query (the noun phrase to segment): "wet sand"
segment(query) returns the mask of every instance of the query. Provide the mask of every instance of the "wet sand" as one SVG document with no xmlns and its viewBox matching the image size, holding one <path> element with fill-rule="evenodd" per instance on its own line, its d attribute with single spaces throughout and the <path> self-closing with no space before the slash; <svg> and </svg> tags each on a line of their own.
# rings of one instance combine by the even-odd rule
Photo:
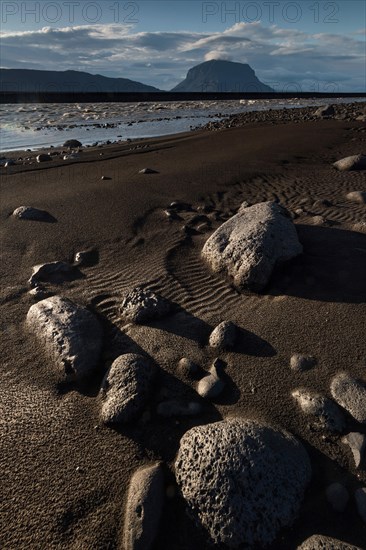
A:
<svg viewBox="0 0 366 550">
<path fill-rule="evenodd" d="M 5 549 L 41 548 L 100 549 L 118 548 L 122 537 L 123 511 L 130 477 L 138 467 L 160 459 L 164 463 L 167 497 L 155 549 L 209 549 L 204 537 L 184 512 L 184 503 L 175 485 L 173 465 L 181 436 L 192 426 L 234 416 L 259 419 L 288 430 L 303 442 L 311 458 L 313 476 L 296 523 L 282 533 L 271 548 L 294 549 L 311 534 L 325 534 L 366 549 L 366 526 L 358 515 L 352 492 L 366 483 L 366 470 L 356 470 L 350 449 L 341 442 L 341 436 L 315 431 L 291 397 L 291 391 L 302 386 L 330 396 L 329 382 L 338 371 L 348 371 L 352 376 L 366 379 L 365 310 L 366 250 L 365 205 L 345 199 L 347 192 L 366 189 L 365 172 L 338 172 L 331 166 L 337 159 L 366 151 L 365 123 L 354 121 L 324 120 L 270 125 L 253 124 L 214 132 L 204 131 L 86 150 L 76 159 L 1 168 L 1 233 L 2 255 L 1 336 L 2 378 L 0 460 L 3 496 L 0 544 Z M 34 265 L 59 260 L 71 262 L 77 250 L 96 249 L 98 260 L 93 266 L 80 268 L 83 277 L 58 285 L 48 285 L 48 290 L 86 306 L 97 314 L 104 327 L 104 350 L 95 376 L 83 385 L 65 384 L 37 343 L 23 327 L 28 309 L 34 303 L 27 283 Z M 252 204 L 276 199 L 291 212 L 305 253 L 276 271 L 262 294 L 236 292 L 223 278 L 212 274 L 199 256 L 207 237 L 245 201 Z M 137 422 L 114 429 L 101 424 L 98 394 L 103 375 L 114 358 L 129 351 L 144 351 L 160 367 L 150 402 Z M 216 402 L 203 401 L 203 413 L 196 417 L 162 418 L 156 414 L 157 404 L 164 398 L 196 399 L 196 381 L 184 377 L 177 369 L 178 360 L 186 355 L 206 370 L 217 355 L 206 345 L 211 330 L 223 320 L 231 320 L 241 328 L 240 344 L 232 351 L 219 354 L 226 363 L 227 386 Z M 174 303 L 173 314 L 145 325 L 125 324 L 118 310 L 124 292 L 142 283 Z M 325 498 L 325 488 L 334 481 L 341 481 L 352 495 L 344 513 L 335 512 Z M 20 205 L 30 205 L 48 211 L 56 220 L 55 224 L 17 220 L 10 214 Z M 297 352 L 317 357 L 317 367 L 303 373 L 290 370 L 290 357 Z M 173 200 L 191 204 L 171 221 L 164 212 Z M 366 428 L 349 419 L 349 430 L 366 432 Z M 198 229 L 203 219 L 196 216 L 208 216 L 208 227 Z M 147 166 L 158 173 L 139 174 Z"/>
</svg>

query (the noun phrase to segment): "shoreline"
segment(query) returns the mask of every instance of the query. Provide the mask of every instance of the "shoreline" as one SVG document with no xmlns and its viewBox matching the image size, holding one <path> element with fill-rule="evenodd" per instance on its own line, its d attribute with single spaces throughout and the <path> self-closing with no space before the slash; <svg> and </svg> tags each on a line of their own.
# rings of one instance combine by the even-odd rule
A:
<svg viewBox="0 0 366 550">
<path fill-rule="evenodd" d="M 1 170 L 0 234 L 2 245 L 1 339 L 3 412 L 0 416 L 1 446 L 0 458 L 6 507 L 0 534 L 0 545 L 11 550 L 46 546 L 58 548 L 117 548 L 121 540 L 129 479 L 139 467 L 158 461 L 164 462 L 165 504 L 155 547 L 161 550 L 210 550 L 205 537 L 184 512 L 184 502 L 175 484 L 174 461 L 182 435 L 193 426 L 235 416 L 257 419 L 287 430 L 302 442 L 311 460 L 313 475 L 294 525 L 283 530 L 268 550 L 294 550 L 312 534 L 325 534 L 365 549 L 366 543 L 365 526 L 357 511 L 353 492 L 366 484 L 366 470 L 356 468 L 351 452 L 338 435 L 313 429 L 311 417 L 302 414 L 290 394 L 295 388 L 304 387 L 328 396 L 330 380 L 341 370 L 363 380 L 366 352 L 364 333 L 366 264 L 365 205 L 347 200 L 349 191 L 366 191 L 364 172 L 337 172 L 331 164 L 340 158 L 366 151 L 366 125 L 347 112 L 344 119 L 281 121 L 233 122 L 239 126 L 212 131 L 208 129 L 92 149 L 86 147 L 76 160 L 14 165 Z M 104 349 L 94 376 L 83 387 L 65 384 L 42 348 L 24 329 L 26 314 L 34 302 L 27 282 L 35 264 L 56 261 L 72 262 L 76 252 L 89 249 L 98 251 L 95 265 L 80 268 L 83 277 L 57 284 L 45 283 L 46 290 L 88 307 L 103 322 Z M 276 272 L 263 293 L 237 293 L 223 278 L 213 275 L 201 260 L 201 249 L 211 233 L 237 212 L 243 200 L 250 205 L 269 200 L 279 202 L 290 212 L 305 253 Z M 141 416 L 133 424 L 110 429 L 100 419 L 99 385 L 108 367 L 118 354 L 137 351 L 147 354 L 159 368 L 152 394 Z M 211 330 L 224 319 L 234 321 L 243 331 L 242 346 L 219 355 L 226 363 L 227 387 L 219 401 L 200 400 L 204 411 L 196 417 L 162 418 L 156 411 L 163 399 L 197 400 L 196 381 L 183 375 L 177 367 L 180 357 L 190 357 L 206 372 L 217 354 L 206 345 Z M 126 324 L 120 316 L 121 295 L 138 285 L 146 285 L 176 306 L 169 317 L 143 325 Z M 351 495 L 341 520 L 326 498 L 326 488 L 333 482 L 341 483 Z M 20 205 L 30 205 L 51 213 L 56 223 L 21 221 L 10 215 Z M 289 365 L 293 352 L 316 356 L 317 366 L 306 372 L 293 372 Z M 172 202 L 189 203 L 174 217 L 167 216 Z M 347 417 L 347 431 L 364 431 L 364 427 Z M 140 174 L 143 168 L 150 168 L 156 173 Z"/>
<path fill-rule="evenodd" d="M 299 107 L 290 105 L 279 109 L 274 109 L 251 111 L 233 114 L 227 114 L 223 115 L 221 120 L 213 122 L 209 121 L 205 124 L 197 126 L 190 125 L 188 132 L 199 130 L 214 130 L 231 127 L 237 127 L 252 123 L 271 123 L 269 124 L 292 122 L 299 122 L 309 120 L 316 121 L 320 118 L 314 115 L 318 106 Z M 356 119 L 355 113 L 359 113 L 362 116 L 366 111 L 366 102 L 352 102 L 344 103 L 334 104 L 335 111 L 334 118 L 338 120 L 346 120 L 350 121 Z M 0 154 L 3 160 L 7 158 L 12 159 L 24 152 L 34 153 L 49 152 L 61 152 L 63 147 L 51 145 L 47 147 L 37 147 L 35 148 L 3 150 Z M 106 140 L 103 142 L 97 142 L 96 147 L 100 148 L 109 145 L 120 145 L 125 143 L 163 138 L 173 137 L 181 133 L 185 134 L 186 132 L 177 133 L 168 133 L 158 136 L 132 138 L 113 140 Z M 206 118 L 219 118 L 219 113 L 216 115 L 210 114 Z M 86 145 L 81 149 L 86 150 L 92 148 L 92 145 Z M 77 130 L 72 133 L 77 134 Z M 8 154 L 8 158 L 3 156 Z M 149 123 L 149 121 L 140 121 L 145 122 Z M 100 125 L 99 121 L 96 125 Z M 365 121 L 366 117 L 362 120 Z"/>
</svg>

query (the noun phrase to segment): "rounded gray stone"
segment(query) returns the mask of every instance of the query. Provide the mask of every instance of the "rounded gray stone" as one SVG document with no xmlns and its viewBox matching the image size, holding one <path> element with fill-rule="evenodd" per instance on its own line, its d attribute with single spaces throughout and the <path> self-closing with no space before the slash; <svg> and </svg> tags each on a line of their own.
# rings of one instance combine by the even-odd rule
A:
<svg viewBox="0 0 366 550">
<path fill-rule="evenodd" d="M 152 381 L 155 373 L 154 367 L 148 359 L 142 355 L 129 353 L 119 356 L 112 364 L 103 380 L 101 390 L 101 397 L 102 401 L 101 414 L 102 420 L 106 423 L 125 423 L 130 421 L 138 416 L 145 404 L 150 393 Z"/>
<path fill-rule="evenodd" d="M 22 220 L 43 221 L 50 221 L 51 215 L 47 212 L 33 207 L 27 206 L 21 206 L 14 210 L 13 215 L 15 217 Z"/>
<path fill-rule="evenodd" d="M 33 273 L 28 281 L 31 287 L 38 286 L 39 282 L 62 282 L 66 276 L 66 278 L 75 272 L 75 267 L 68 263 L 59 261 L 54 261 L 56 262 L 51 262 L 34 266 L 33 269 Z"/>
<path fill-rule="evenodd" d="M 341 171 L 366 170 L 366 155 L 360 154 L 359 155 L 355 155 L 343 158 L 332 164 L 337 170 Z"/>
<path fill-rule="evenodd" d="M 360 467 L 364 463 L 365 459 L 366 443 L 366 435 L 361 433 L 355 432 L 349 432 L 341 441 L 349 446 L 353 455 L 356 468 Z"/>
<path fill-rule="evenodd" d="M 366 204 L 366 192 L 360 191 L 355 191 L 348 193 L 346 196 L 347 200 L 354 202 L 356 202 L 362 204 Z"/>
<path fill-rule="evenodd" d="M 155 318 L 159 318 L 170 312 L 170 305 L 168 301 L 148 289 L 137 287 L 124 295 L 121 306 L 120 311 L 124 319 L 136 323 L 142 323 Z"/>
<path fill-rule="evenodd" d="M 178 363 L 178 370 L 182 375 L 191 377 L 197 374 L 199 370 L 199 368 L 197 364 L 188 358 L 184 357 L 183 356 Z"/>
<path fill-rule="evenodd" d="M 131 478 L 126 501 L 123 535 L 123 550 L 149 550 L 152 546 L 157 535 L 163 507 L 164 505 L 164 474 L 161 466 L 159 463 L 141 468 L 136 471 Z"/>
<path fill-rule="evenodd" d="M 91 312 L 68 299 L 57 296 L 51 296 L 31 306 L 27 315 L 26 324 L 29 329 L 44 346 L 46 352 L 52 359 L 58 368 L 71 377 L 78 379 L 87 376 L 97 365 L 101 351 L 103 331 L 96 317 Z"/>
<path fill-rule="evenodd" d="M 297 547 L 297 550 L 363 550 L 360 548 L 355 546 L 333 538 L 322 535 L 313 535 L 304 541 L 301 545 Z"/>
<path fill-rule="evenodd" d="M 290 362 L 290 366 L 292 370 L 301 372 L 309 370 L 315 366 L 316 364 L 316 360 L 313 356 L 309 356 L 297 353 L 296 353 L 291 356 Z"/>
<path fill-rule="evenodd" d="M 242 209 L 219 227 L 207 240 L 202 250 L 202 257 L 214 272 L 227 276 L 234 286 L 239 290 L 246 288 L 256 291 L 262 290 L 268 283 L 276 264 L 289 260 L 301 253 L 303 249 L 299 241 L 295 227 L 286 210 L 275 202 L 262 202 Z"/>
<path fill-rule="evenodd" d="M 209 345 L 214 348 L 223 349 L 231 348 L 234 346 L 237 334 L 237 327 L 233 322 L 229 321 L 222 321 L 211 333 L 209 339 Z"/>
<path fill-rule="evenodd" d="M 229 420 L 192 428 L 183 435 L 175 464 L 176 479 L 187 504 L 189 513 L 197 523 L 205 529 L 212 543 L 220 547 L 236 548 L 257 545 L 261 547 L 271 543 L 276 537 L 280 529 L 291 524 L 298 514 L 305 489 L 311 477 L 311 468 L 308 456 L 301 444 L 290 434 L 273 428 L 256 421 L 233 418 Z"/>
<path fill-rule="evenodd" d="M 52 161 L 52 157 L 50 155 L 46 154 L 40 154 L 36 157 L 37 163 L 47 162 L 48 161 Z"/>
<path fill-rule="evenodd" d="M 360 423 L 366 423 L 366 385 L 358 381 L 345 372 L 341 372 L 332 379 L 330 388 L 332 396 L 339 405 L 348 411 L 351 416 Z"/>
<path fill-rule="evenodd" d="M 82 143 L 79 141 L 75 139 L 71 139 L 64 142 L 63 147 L 66 147 L 71 149 L 75 148 L 82 147 Z"/>
<path fill-rule="evenodd" d="M 335 110 L 333 106 L 334 105 L 325 105 L 327 106 L 322 106 L 317 109 L 314 114 L 314 116 L 321 118 L 329 118 L 335 115 Z"/>
<path fill-rule="evenodd" d="M 202 378 L 199 382 L 197 386 L 197 391 L 200 396 L 205 398 L 212 399 L 218 397 L 224 389 L 225 385 L 224 381 L 218 376 L 217 368 L 213 365 L 210 369 L 208 374 Z"/>
<path fill-rule="evenodd" d="M 155 170 L 147 167 L 148 168 L 141 169 L 139 172 L 139 174 L 155 174 L 159 173 Z"/>
<path fill-rule="evenodd" d="M 321 429 L 325 429 L 334 432 L 342 433 L 345 428 L 345 419 L 342 410 L 330 399 L 324 396 L 306 389 L 300 388 L 292 392 L 293 397 L 301 408 L 302 412 L 313 417 L 314 421 L 314 427 Z"/>
</svg>

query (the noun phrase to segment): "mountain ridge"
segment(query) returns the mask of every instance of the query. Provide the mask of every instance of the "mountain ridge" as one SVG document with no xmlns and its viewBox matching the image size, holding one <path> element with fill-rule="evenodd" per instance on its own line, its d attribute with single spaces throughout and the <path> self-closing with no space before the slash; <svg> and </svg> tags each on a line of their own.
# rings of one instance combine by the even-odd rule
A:
<svg viewBox="0 0 366 550">
<path fill-rule="evenodd" d="M 169 91 L 158 88 L 125 78 L 117 78 L 75 70 L 55 71 L 32 69 L 14 69 L 0 68 L 0 92 L 29 93 L 52 93 L 120 93 L 187 92 L 197 92 L 202 93 L 213 92 L 217 93 L 246 92 L 275 92 L 272 88 L 261 82 L 257 77 L 254 70 L 247 64 L 223 60 L 211 60 L 196 65 L 188 70 L 186 78 Z"/>
<path fill-rule="evenodd" d="M 97 74 L 95 75 L 86 72 L 73 70 L 59 71 L 53 71 L 29 69 L 10 69 L 0 68 L 0 91 L 15 92 L 55 92 L 60 93 L 67 92 L 74 93 L 97 92 L 105 93 L 122 92 L 161 92 L 158 88 L 125 78 L 112 78 Z"/>
<path fill-rule="evenodd" d="M 260 81 L 255 74 L 255 71 L 247 64 L 223 60 L 210 60 L 197 65 L 188 70 L 187 77 L 170 91 L 175 92 L 269 92 L 273 92 L 274 90 Z"/>
</svg>

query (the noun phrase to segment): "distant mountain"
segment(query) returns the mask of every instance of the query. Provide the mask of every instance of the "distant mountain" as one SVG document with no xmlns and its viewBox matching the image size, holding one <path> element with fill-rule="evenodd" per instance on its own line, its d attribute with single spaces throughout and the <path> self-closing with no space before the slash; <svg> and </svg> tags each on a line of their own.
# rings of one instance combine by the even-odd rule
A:
<svg viewBox="0 0 366 550">
<path fill-rule="evenodd" d="M 173 88 L 171 92 L 273 92 L 273 89 L 259 81 L 255 74 L 254 70 L 247 64 L 222 60 L 212 60 L 200 64 L 192 68 L 188 71 L 186 79 Z"/>
<path fill-rule="evenodd" d="M 64 71 L 49 71 L 26 69 L 0 69 L 0 91 L 15 92 L 56 92 L 60 93 L 67 92 L 77 93 L 98 92 L 110 93 L 115 92 L 159 92 L 157 88 L 127 79 L 123 78 L 111 78 L 100 75 L 94 75 L 84 72 L 70 70 Z"/>
</svg>

